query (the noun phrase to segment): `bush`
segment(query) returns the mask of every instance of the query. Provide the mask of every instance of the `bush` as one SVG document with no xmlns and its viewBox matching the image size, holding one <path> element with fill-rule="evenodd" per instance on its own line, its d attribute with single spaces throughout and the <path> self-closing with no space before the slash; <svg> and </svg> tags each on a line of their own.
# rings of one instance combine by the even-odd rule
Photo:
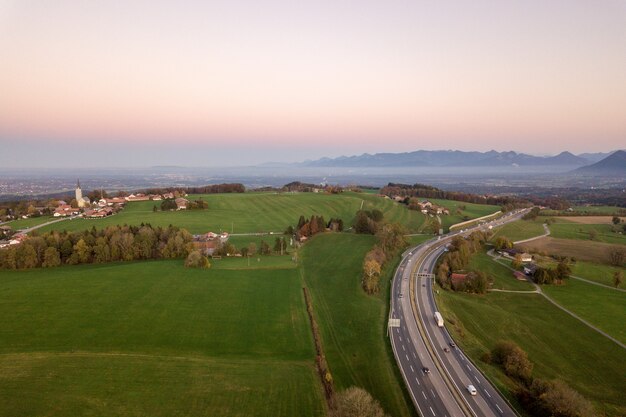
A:
<svg viewBox="0 0 626 417">
<path fill-rule="evenodd" d="M 493 362 L 500 365 L 504 370 L 507 375 L 525 382 L 527 382 L 531 380 L 533 365 L 528 358 L 526 352 L 521 349 L 518 345 L 511 341 L 499 341 L 491 352 Z"/>
<path fill-rule="evenodd" d="M 210 268 L 210 263 L 207 257 L 202 255 L 199 250 L 195 250 L 190 252 L 185 261 L 185 267 L 206 269 Z"/>
<path fill-rule="evenodd" d="M 385 417 L 386 415 L 378 402 L 364 389 L 357 387 L 350 387 L 340 393 L 337 397 L 337 405 L 336 409 L 331 415 L 334 417 Z"/>
</svg>

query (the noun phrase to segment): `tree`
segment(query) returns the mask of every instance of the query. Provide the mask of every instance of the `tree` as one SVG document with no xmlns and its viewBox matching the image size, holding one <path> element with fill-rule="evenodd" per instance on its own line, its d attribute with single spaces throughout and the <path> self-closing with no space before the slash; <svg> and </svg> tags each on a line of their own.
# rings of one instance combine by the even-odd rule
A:
<svg viewBox="0 0 626 417">
<path fill-rule="evenodd" d="M 623 264 L 626 258 L 626 252 L 623 248 L 613 247 L 609 252 L 609 259 L 611 264 L 615 266 L 621 267 Z"/>
<path fill-rule="evenodd" d="M 253 256 L 255 255 L 257 251 L 257 247 L 255 243 L 254 242 L 250 242 L 248 246 L 248 254 L 249 256 Z"/>
<path fill-rule="evenodd" d="M 30 245 L 23 243 L 16 248 L 15 255 L 16 265 L 17 269 L 26 269 L 33 268 L 37 267 L 37 254 L 34 248 Z"/>
<path fill-rule="evenodd" d="M 513 341 L 500 340 L 491 352 L 492 361 L 502 366 L 506 374 L 510 376 L 526 382 L 530 381 L 533 365 L 528 359 L 527 354 L 517 345 Z"/>
<path fill-rule="evenodd" d="M 508 249 L 513 248 L 513 243 L 507 238 L 503 236 L 498 236 L 494 242 L 495 249 L 498 250 Z"/>
<path fill-rule="evenodd" d="M 162 201 L 160 206 L 162 211 L 175 210 L 178 208 L 178 207 L 175 200 L 173 199 L 166 199 Z"/>
<path fill-rule="evenodd" d="M 595 411 L 591 403 L 581 395 L 562 381 L 558 380 L 546 381 L 535 379 L 532 384 L 530 389 L 532 394 L 538 401 L 539 405 L 543 410 L 543 414 L 558 417 L 591 417 L 596 415 Z"/>
<path fill-rule="evenodd" d="M 556 269 L 555 273 L 556 277 L 557 280 L 562 282 L 563 280 L 568 278 L 571 273 L 571 269 L 568 264 L 564 261 L 560 261 L 557 266 Z"/>
<path fill-rule="evenodd" d="M 156 205 L 153 205 L 153 212 L 157 212 L 158 210 Z"/>
<path fill-rule="evenodd" d="M 612 221 L 612 222 L 614 225 L 618 225 L 621 221 L 620 217 L 616 216 L 613 216 Z"/>
<path fill-rule="evenodd" d="M 73 247 L 74 251 L 73 251 L 77 258 L 78 263 L 87 263 L 91 261 L 91 248 L 87 244 L 84 239 L 80 239 Z M 133 259 L 128 259 L 131 260 Z"/>
<path fill-rule="evenodd" d="M 366 390 L 356 387 L 350 387 L 337 395 L 336 408 L 332 414 L 333 417 L 387 417 L 380 405 Z"/>
<path fill-rule="evenodd" d="M 54 247 L 51 246 L 46 249 L 44 253 L 44 259 L 42 265 L 44 267 L 55 267 L 61 265 L 61 260 L 59 251 Z"/>
<path fill-rule="evenodd" d="M 261 246 L 260 253 L 263 255 L 270 255 L 271 253 L 271 249 L 268 243 L 264 241 L 261 242 Z"/>
<path fill-rule="evenodd" d="M 597 240 L 598 233 L 595 229 L 591 229 L 589 232 L 589 234 L 590 240 L 594 241 Z"/>
<path fill-rule="evenodd" d="M 623 272 L 620 270 L 616 271 L 615 271 L 613 275 L 613 285 L 617 288 L 622 284 L 623 280 Z"/>
<path fill-rule="evenodd" d="M 193 268 L 208 269 L 210 266 L 210 264 L 207 257 L 202 255 L 199 250 L 194 250 L 189 253 L 184 263 L 185 267 Z"/>
<path fill-rule="evenodd" d="M 520 254 L 516 254 L 514 259 L 511 264 L 511 265 L 514 269 L 518 269 L 521 268 L 522 264 L 522 259 Z"/>
</svg>

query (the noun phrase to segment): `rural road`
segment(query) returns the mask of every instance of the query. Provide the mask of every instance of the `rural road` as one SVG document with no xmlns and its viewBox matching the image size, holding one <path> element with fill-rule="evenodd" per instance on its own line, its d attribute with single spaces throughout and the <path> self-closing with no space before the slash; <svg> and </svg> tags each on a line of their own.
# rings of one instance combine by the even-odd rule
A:
<svg viewBox="0 0 626 417">
<path fill-rule="evenodd" d="M 29 228 L 23 229 L 21 229 L 21 233 L 27 234 L 34 230 L 38 229 L 45 226 L 59 222 L 68 220 L 72 220 L 80 216 L 71 216 L 69 217 L 65 217 L 58 219 L 52 220 Z"/>
<path fill-rule="evenodd" d="M 547 224 L 544 223 L 543 226 L 544 230 L 544 234 L 530 238 L 518 241 L 513 242 L 514 245 L 519 244 L 520 244 L 536 240 L 545 237 L 549 236 L 551 232 L 550 231 Z"/>
<path fill-rule="evenodd" d="M 477 230 L 485 230 L 490 226 L 494 227 L 512 221 L 518 220 L 527 210 L 508 214 L 490 222 L 432 239 L 405 252 L 392 282 L 389 334 L 394 354 L 407 388 L 420 415 L 428 417 L 478 416 L 497 417 L 513 417 L 517 414 L 459 348 L 448 348 L 453 339 L 444 327 L 438 327 L 434 320 L 434 314 L 437 308 L 433 293 L 433 272 L 437 258 L 444 252 L 446 246 L 455 235 L 466 235 Z M 470 395 L 466 387 L 472 383 L 478 392 L 475 396 Z M 423 372 L 423 368 L 429 368 L 429 373 Z"/>
</svg>

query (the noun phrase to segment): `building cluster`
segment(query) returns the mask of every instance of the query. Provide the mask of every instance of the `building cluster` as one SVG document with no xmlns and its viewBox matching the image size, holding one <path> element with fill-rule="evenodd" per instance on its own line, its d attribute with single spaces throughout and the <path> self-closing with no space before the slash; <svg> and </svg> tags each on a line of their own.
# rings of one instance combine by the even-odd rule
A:
<svg viewBox="0 0 626 417">
<path fill-rule="evenodd" d="M 426 215 L 449 215 L 450 213 L 449 209 L 445 207 L 436 204 L 430 201 L 426 200 L 420 201 L 416 198 L 412 198 L 404 197 L 399 195 L 395 195 L 392 199 L 397 202 L 401 203 L 408 204 L 409 208 L 413 210 L 417 210 Z M 383 194 L 378 195 L 385 198 L 390 198 Z"/>
<path fill-rule="evenodd" d="M 23 233 L 15 233 L 14 235 L 10 226 L 0 226 L 0 233 L 3 238 L 0 241 L 0 249 L 10 246 L 19 244 L 23 242 L 27 237 L 27 235 Z"/>
<path fill-rule="evenodd" d="M 216 250 L 222 245 L 227 242 L 229 238 L 229 234 L 227 232 L 223 232 L 219 234 L 212 232 L 207 233 L 193 236 L 193 243 L 194 247 L 202 252 L 206 256 L 213 256 Z"/>
<path fill-rule="evenodd" d="M 147 194 L 139 193 L 133 194 L 123 197 L 102 198 L 97 201 L 92 202 L 89 198 L 82 195 L 82 189 L 78 180 L 75 192 L 75 199 L 78 207 L 73 207 L 65 201 L 59 200 L 53 214 L 54 217 L 59 217 L 74 216 L 82 214 L 84 218 L 101 218 L 109 216 L 121 210 L 127 202 L 146 201 L 159 201 L 167 199 L 175 199 L 177 210 L 182 210 L 187 209 L 189 202 L 186 198 L 180 197 L 171 192 L 162 194 Z"/>
</svg>

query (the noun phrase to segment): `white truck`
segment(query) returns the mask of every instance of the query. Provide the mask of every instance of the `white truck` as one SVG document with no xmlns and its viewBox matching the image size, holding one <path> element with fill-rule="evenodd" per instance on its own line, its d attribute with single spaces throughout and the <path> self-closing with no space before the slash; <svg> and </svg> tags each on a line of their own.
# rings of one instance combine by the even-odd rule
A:
<svg viewBox="0 0 626 417">
<path fill-rule="evenodd" d="M 444 321 L 442 316 L 439 312 L 435 312 L 434 314 L 434 318 L 436 323 L 438 327 L 444 327 Z"/>
</svg>

